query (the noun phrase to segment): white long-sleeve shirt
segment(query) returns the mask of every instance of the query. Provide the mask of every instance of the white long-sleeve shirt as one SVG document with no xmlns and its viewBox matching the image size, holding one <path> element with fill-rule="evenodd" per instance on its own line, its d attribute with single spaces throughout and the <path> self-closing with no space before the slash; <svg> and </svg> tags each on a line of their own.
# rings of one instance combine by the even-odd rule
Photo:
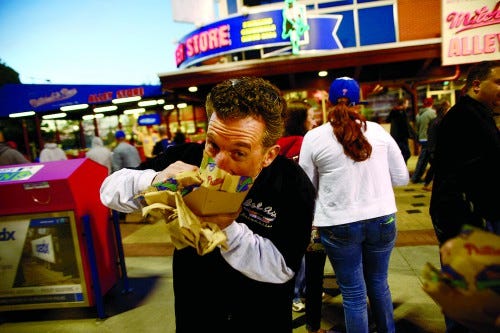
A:
<svg viewBox="0 0 500 333">
<path fill-rule="evenodd" d="M 56 143 L 45 143 L 44 147 L 45 148 L 41 150 L 39 158 L 40 162 L 46 162 L 53 161 L 66 160 L 68 159 L 64 151 L 65 150 L 60 149 Z"/>
<path fill-rule="evenodd" d="M 273 243 L 268 239 L 255 234 L 244 223 L 233 222 L 223 230 L 227 237 L 228 249 L 219 251 L 228 264 L 248 277 L 261 282 L 278 283 L 283 283 L 293 278 L 294 272 L 287 265 L 282 255 Z M 108 176 L 101 185 L 100 196 L 102 203 L 112 209 L 123 212 L 132 212 L 141 209 L 140 203 L 132 198 L 136 195 L 145 190 L 152 182 L 157 173 L 153 170 L 139 170 L 123 168 Z"/>
<path fill-rule="evenodd" d="M 405 161 L 397 144 L 387 131 L 377 123 L 367 121 L 367 129 L 364 134 L 372 146 L 372 153 L 370 158 L 361 162 L 356 162 L 344 154 L 342 145 L 338 142 L 330 123 L 326 123 L 306 133 L 302 145 L 299 163 L 311 180 L 318 192 L 316 203 L 314 219 L 314 225 L 319 227 L 339 225 L 387 215 L 397 211 L 393 187 L 406 185 L 409 180 L 409 174 Z"/>
</svg>

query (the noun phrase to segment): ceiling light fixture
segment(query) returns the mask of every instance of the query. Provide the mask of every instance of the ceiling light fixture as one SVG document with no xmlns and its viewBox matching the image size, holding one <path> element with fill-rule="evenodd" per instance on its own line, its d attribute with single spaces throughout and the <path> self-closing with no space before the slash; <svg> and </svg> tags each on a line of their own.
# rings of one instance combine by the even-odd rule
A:
<svg viewBox="0 0 500 333">
<path fill-rule="evenodd" d="M 119 108 L 115 105 L 111 105 L 111 106 L 98 107 L 94 109 L 94 112 L 97 113 L 103 112 L 114 111 L 118 109 Z"/>
<path fill-rule="evenodd" d="M 131 102 L 138 101 L 142 99 L 142 97 L 140 96 L 132 96 L 134 97 L 130 97 L 114 99 L 112 101 L 113 104 L 117 104 Z"/>
<path fill-rule="evenodd" d="M 188 89 L 189 92 L 196 92 L 198 91 L 198 87 L 196 86 L 190 86 Z"/>
<path fill-rule="evenodd" d="M 62 113 L 58 113 L 47 115 L 42 116 L 43 119 L 46 120 L 62 118 L 66 117 L 67 114 L 63 112 Z"/>
<path fill-rule="evenodd" d="M 172 104 L 168 104 L 163 107 L 165 110 L 172 110 L 176 107 Z"/>
<path fill-rule="evenodd" d="M 104 114 L 100 113 L 93 115 L 86 115 L 82 116 L 82 119 L 85 120 L 89 120 L 103 118 L 104 116 Z"/>
<path fill-rule="evenodd" d="M 144 107 L 157 105 L 157 101 L 155 100 L 148 100 L 146 101 L 142 101 L 138 102 L 138 106 L 140 107 Z"/>
<path fill-rule="evenodd" d="M 187 107 L 187 103 L 179 103 L 178 105 L 177 103 L 177 108 L 180 109 Z"/>
<path fill-rule="evenodd" d="M 11 118 L 26 117 L 30 116 L 35 115 L 35 112 L 33 111 L 27 111 L 23 112 L 9 114 L 10 119 Z"/>
<path fill-rule="evenodd" d="M 328 74 L 328 72 L 323 70 L 323 71 L 318 72 L 318 76 L 321 77 L 326 77 Z"/>
<path fill-rule="evenodd" d="M 63 111 L 69 111 L 85 109 L 89 107 L 89 105 L 87 104 L 75 104 L 77 105 L 72 105 L 64 106 L 60 107 L 60 110 Z"/>
<path fill-rule="evenodd" d="M 124 112 L 123 113 L 127 115 L 143 113 L 145 112 L 145 108 L 137 108 L 135 109 L 130 109 L 124 110 Z"/>
</svg>

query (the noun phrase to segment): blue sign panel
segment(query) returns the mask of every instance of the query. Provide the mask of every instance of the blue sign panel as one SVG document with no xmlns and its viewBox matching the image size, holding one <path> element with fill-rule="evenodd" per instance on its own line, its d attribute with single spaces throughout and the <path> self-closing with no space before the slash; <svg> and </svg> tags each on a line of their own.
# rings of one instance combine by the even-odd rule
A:
<svg viewBox="0 0 500 333">
<path fill-rule="evenodd" d="M 137 96 L 146 97 L 156 97 L 162 95 L 161 85 L 145 85 L 141 86 L 123 85 L 80 85 L 24 84 L 6 84 L 0 88 L 0 117 L 5 117 L 12 113 L 30 111 L 40 112 L 47 111 L 56 110 L 63 106 L 79 104 L 91 104 L 110 103 L 113 99 Z"/>
<path fill-rule="evenodd" d="M 138 117 L 138 125 L 143 126 L 159 125 L 161 122 L 160 115 L 156 113 L 152 113 L 150 114 L 145 114 Z"/>
<path fill-rule="evenodd" d="M 217 21 L 196 30 L 182 38 L 176 50 L 176 62 L 178 67 L 183 68 L 195 65 L 205 60 L 227 54 L 255 49 L 262 49 L 264 54 L 268 48 L 274 55 L 292 53 L 292 44 L 289 38 L 284 38 L 284 15 L 283 10 L 279 9 L 231 17 Z M 335 12 L 325 15 L 305 15 L 308 28 L 300 38 L 300 50 L 309 51 L 316 51 L 335 50 L 350 47 L 396 42 L 396 28 L 394 14 L 394 6 L 392 4 L 383 6 L 372 6 L 355 11 L 349 10 Z M 359 42 L 355 41 L 359 32 Z"/>
</svg>

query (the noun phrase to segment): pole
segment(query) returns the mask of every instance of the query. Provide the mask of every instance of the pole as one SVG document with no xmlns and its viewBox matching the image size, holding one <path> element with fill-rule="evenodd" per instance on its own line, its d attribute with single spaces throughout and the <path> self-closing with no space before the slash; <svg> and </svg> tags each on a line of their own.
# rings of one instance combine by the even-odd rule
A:
<svg viewBox="0 0 500 333">
<path fill-rule="evenodd" d="M 33 161 L 34 156 L 32 156 L 30 148 L 29 138 L 28 133 L 26 121 L 25 119 L 22 119 L 23 136 L 25 148 L 26 155 L 27 155 L 29 160 L 32 161 Z"/>
</svg>

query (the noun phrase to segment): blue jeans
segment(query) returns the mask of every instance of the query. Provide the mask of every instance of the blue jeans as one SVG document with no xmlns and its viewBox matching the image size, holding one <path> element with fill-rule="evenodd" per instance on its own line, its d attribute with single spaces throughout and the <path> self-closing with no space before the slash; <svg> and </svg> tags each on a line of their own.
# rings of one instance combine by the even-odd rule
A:
<svg viewBox="0 0 500 333">
<path fill-rule="evenodd" d="M 395 332 L 392 299 L 387 280 L 390 255 L 394 246 L 396 237 L 396 218 L 394 213 L 389 215 L 351 223 L 336 226 L 319 228 L 322 242 L 336 275 L 338 285 L 342 294 L 345 317 L 345 322 L 347 333 L 369 333 L 367 296 L 370 303 L 370 307 L 377 329 L 377 333 L 390 332 Z"/>
<path fill-rule="evenodd" d="M 421 149 L 414 172 L 411 179 L 412 182 L 416 183 L 421 181 L 423 176 L 424 176 L 425 171 L 430 159 L 430 154 L 427 145 L 427 141 L 420 141 Z"/>
<path fill-rule="evenodd" d="M 296 274 L 295 276 L 294 291 L 294 301 L 302 298 L 305 297 L 306 290 L 305 271 L 305 257 L 302 258 L 301 266 L 299 270 Z"/>
</svg>

